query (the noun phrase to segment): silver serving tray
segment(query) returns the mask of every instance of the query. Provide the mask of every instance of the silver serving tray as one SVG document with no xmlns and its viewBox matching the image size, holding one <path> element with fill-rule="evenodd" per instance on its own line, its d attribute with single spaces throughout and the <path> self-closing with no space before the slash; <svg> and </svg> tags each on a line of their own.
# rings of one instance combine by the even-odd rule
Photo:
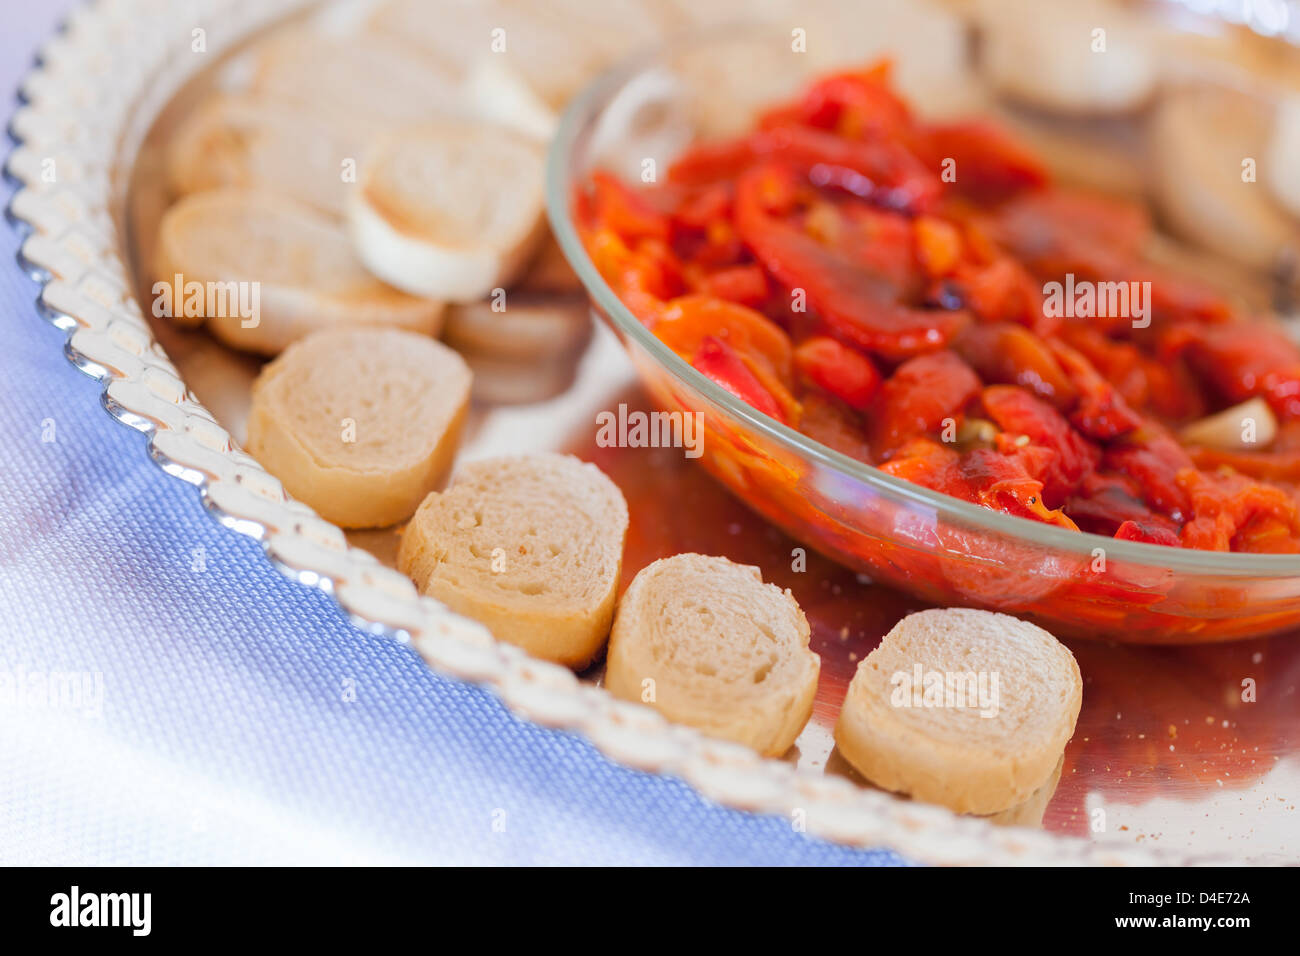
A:
<svg viewBox="0 0 1300 956">
<path fill-rule="evenodd" d="M 914 861 L 939 864 L 1149 864 L 1211 861 L 1134 843 L 1116 834 L 1083 839 L 957 815 L 859 785 L 843 773 L 825 773 L 833 745 L 826 730 L 811 723 L 791 760 L 772 760 L 668 722 L 649 708 L 616 700 L 590 680 L 495 641 L 485 628 L 418 594 L 410 581 L 391 567 L 394 536 L 388 531 L 347 534 L 286 494 L 280 483 L 241 449 L 248 391 L 259 363 L 224 349 L 205 335 L 151 321 L 139 305 L 137 258 L 164 206 L 156 170 L 156 149 L 174 121 L 211 84 L 223 58 L 235 56 L 250 36 L 309 7 L 303 0 L 209 0 L 182 5 L 164 0 L 103 0 L 75 9 L 23 82 L 9 132 L 17 145 L 4 167 L 17 186 L 6 215 L 24 237 L 18 261 L 40 286 L 35 310 L 67 335 L 64 353 L 75 366 L 102 383 L 102 405 L 115 419 L 147 435 L 149 456 L 167 473 L 194 486 L 204 509 L 224 527 L 261 541 L 268 559 L 289 578 L 328 593 L 360 629 L 412 645 L 437 672 L 490 687 L 516 715 L 581 734 L 612 760 L 638 769 L 677 776 L 722 805 L 797 819 L 810 835 L 860 847 L 890 846 Z M 594 423 L 595 413 L 632 387 L 634 373 L 615 337 L 601 327 L 568 389 L 551 400 L 520 407 L 475 408 L 460 460 L 558 447 Z M 196 58 L 187 42 L 196 23 L 205 24 L 207 55 Z M 58 183 L 42 182 L 41 159 L 57 157 Z"/>
</svg>

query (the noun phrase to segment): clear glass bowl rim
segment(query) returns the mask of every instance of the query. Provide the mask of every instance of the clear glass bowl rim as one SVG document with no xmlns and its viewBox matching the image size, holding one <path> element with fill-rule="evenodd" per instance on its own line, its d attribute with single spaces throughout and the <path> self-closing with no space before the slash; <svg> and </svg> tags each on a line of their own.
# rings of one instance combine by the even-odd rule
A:
<svg viewBox="0 0 1300 956">
<path fill-rule="evenodd" d="M 962 525 L 999 534 L 1037 546 L 1089 558 L 1101 547 L 1108 560 L 1204 575 L 1289 577 L 1300 574 L 1300 560 L 1295 555 L 1218 552 L 1162 546 L 1070 530 L 999 512 L 897 478 L 836 451 L 760 413 L 697 371 L 659 340 L 627 308 L 597 270 L 580 238 L 572 218 L 574 151 L 582 133 L 597 119 L 608 98 L 644 69 L 652 67 L 672 53 L 738 36 L 735 27 L 726 32 L 716 29 L 676 38 L 634 54 L 600 74 L 571 101 L 561 118 L 547 155 L 545 185 L 548 216 L 555 237 L 588 294 L 623 336 L 630 339 L 681 382 L 768 439 L 891 498 L 914 503 Z"/>
</svg>

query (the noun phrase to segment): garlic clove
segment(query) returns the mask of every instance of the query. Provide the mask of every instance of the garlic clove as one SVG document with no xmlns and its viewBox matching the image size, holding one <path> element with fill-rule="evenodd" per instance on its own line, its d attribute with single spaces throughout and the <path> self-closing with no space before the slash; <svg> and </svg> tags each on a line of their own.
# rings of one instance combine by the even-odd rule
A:
<svg viewBox="0 0 1300 956">
<path fill-rule="evenodd" d="M 1184 442 L 1224 451 L 1263 451 L 1274 441 L 1278 428 L 1277 420 L 1271 408 L 1263 398 L 1257 397 L 1193 423 L 1182 429 L 1181 436 Z"/>
</svg>

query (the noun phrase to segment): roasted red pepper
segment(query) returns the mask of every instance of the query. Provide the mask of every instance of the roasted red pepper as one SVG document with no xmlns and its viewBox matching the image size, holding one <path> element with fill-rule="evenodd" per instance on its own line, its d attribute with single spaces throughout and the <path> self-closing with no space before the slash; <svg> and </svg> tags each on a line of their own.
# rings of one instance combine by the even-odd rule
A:
<svg viewBox="0 0 1300 956">
<path fill-rule="evenodd" d="M 965 313 L 922 310 L 897 302 L 898 289 L 888 276 L 868 270 L 841 249 L 822 243 L 805 231 L 765 212 L 763 196 L 783 174 L 768 167 L 759 167 L 745 174 L 737 188 L 736 223 L 742 239 L 767 271 L 797 300 L 806 298 L 806 307 L 816 312 L 831 331 L 862 348 L 894 360 L 943 347 L 966 321 Z"/>
<path fill-rule="evenodd" d="M 869 358 L 829 337 L 817 336 L 803 341 L 794 352 L 796 366 L 813 384 L 857 410 L 863 411 L 868 409 L 881 384 L 881 375 Z"/>
<path fill-rule="evenodd" d="M 1274 322 L 1249 320 L 1203 281 L 1147 260 L 1153 226 L 1140 204 L 1052 186 L 1042 162 L 1008 133 L 984 121 L 922 123 L 892 88 L 887 64 L 827 75 L 764 114 L 749 134 L 693 148 L 675 163 L 665 184 L 633 189 L 600 172 L 575 197 L 575 217 L 596 267 L 634 313 L 686 362 L 756 409 L 845 454 L 935 490 L 1030 520 L 1156 545 L 1300 554 L 1300 350 Z M 1255 449 L 1188 447 L 1176 436 L 1193 420 L 1254 397 L 1264 397 L 1280 422 L 1273 444 Z"/>
<path fill-rule="evenodd" d="M 979 393 L 980 383 L 974 372 L 953 352 L 944 351 L 914 358 L 900 366 L 881 389 L 880 400 L 871 421 L 875 444 L 882 458 L 909 438 L 924 436 L 940 436 L 948 420 L 952 420 L 953 431 L 951 440 L 955 441 L 955 425 L 964 408 Z"/>
<path fill-rule="evenodd" d="M 760 412 L 785 424 L 789 424 L 776 400 L 734 350 L 717 338 L 707 336 L 701 343 L 692 364 L 700 372 Z"/>
</svg>

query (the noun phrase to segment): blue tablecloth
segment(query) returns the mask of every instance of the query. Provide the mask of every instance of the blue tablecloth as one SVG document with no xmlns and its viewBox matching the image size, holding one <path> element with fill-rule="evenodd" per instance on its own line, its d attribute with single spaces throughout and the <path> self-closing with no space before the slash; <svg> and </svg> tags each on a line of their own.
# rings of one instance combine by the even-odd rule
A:
<svg viewBox="0 0 1300 956">
<path fill-rule="evenodd" d="M 672 864 L 885 864 L 901 862 L 892 853 L 847 851 L 795 832 L 788 821 L 741 814 L 712 806 L 680 783 L 615 767 L 580 739 L 517 721 L 487 691 L 439 678 L 409 649 L 355 630 L 325 596 L 290 583 L 270 567 L 256 543 L 225 530 L 205 516 L 195 490 L 165 475 L 147 460 L 142 436 L 115 423 L 99 407 L 98 386 L 63 360 L 62 335 L 34 314 L 36 287 L 14 265 L 16 236 L 3 228 L 0 249 L 0 686 L 11 690 L 0 710 L 0 863 L 113 864 L 265 863 Z M 12 90 L 57 18 L 57 4 L 7 4 L 0 41 L 0 90 Z M 41 689 L 50 674 L 74 674 L 78 690 L 51 701 Z"/>
</svg>

